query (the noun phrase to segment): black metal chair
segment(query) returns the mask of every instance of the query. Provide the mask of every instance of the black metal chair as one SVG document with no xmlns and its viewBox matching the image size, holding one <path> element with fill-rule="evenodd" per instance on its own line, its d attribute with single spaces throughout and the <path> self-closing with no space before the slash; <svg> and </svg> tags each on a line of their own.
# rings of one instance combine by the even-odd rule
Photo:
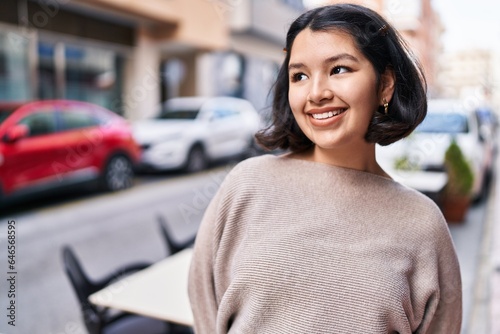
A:
<svg viewBox="0 0 500 334">
<path fill-rule="evenodd" d="M 158 214 L 157 217 L 161 233 L 164 239 L 166 246 L 168 255 L 172 255 L 186 248 L 190 247 L 194 244 L 196 236 L 195 235 L 187 240 L 182 242 L 175 241 L 171 236 L 171 232 L 169 228 L 168 224 L 166 220 L 162 215 Z"/>
<path fill-rule="evenodd" d="M 80 305 L 85 326 L 90 334 L 109 334 L 113 333 L 126 334 L 134 334 L 139 333 L 144 334 L 177 333 L 178 329 L 172 330 L 169 323 L 154 319 L 123 312 L 112 312 L 108 308 L 100 307 L 94 305 L 88 301 L 88 297 L 93 293 L 102 289 L 111 283 L 129 274 L 148 267 L 151 263 L 138 263 L 121 268 L 99 281 L 93 281 L 87 276 L 74 252 L 70 246 L 63 246 L 62 251 L 63 263 L 68 277 L 78 298 Z"/>
</svg>

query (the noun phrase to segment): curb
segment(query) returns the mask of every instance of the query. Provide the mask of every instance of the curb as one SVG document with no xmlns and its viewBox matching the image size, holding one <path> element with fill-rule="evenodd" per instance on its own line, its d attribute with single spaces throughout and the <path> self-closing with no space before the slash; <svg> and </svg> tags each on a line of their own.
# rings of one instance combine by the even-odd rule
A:
<svg viewBox="0 0 500 334">
<path fill-rule="evenodd" d="M 492 297 L 491 304 L 490 314 L 491 324 L 491 329 L 490 334 L 500 334 L 500 269 L 497 265 L 496 272 L 492 276 L 491 280 L 492 290 L 491 299 Z"/>
<path fill-rule="evenodd" d="M 496 208 L 500 207 L 500 178 L 500 166 L 495 159 L 495 165 L 494 173 L 490 181 L 491 185 L 488 196 L 488 202 L 486 210 L 486 220 L 483 229 L 483 234 L 480 248 L 478 264 L 474 286 L 472 305 L 469 315 L 469 324 L 461 334 L 500 334 L 500 231 L 500 227 L 497 223 L 500 217 L 500 210 Z"/>
<path fill-rule="evenodd" d="M 491 230 L 492 236 L 491 235 L 492 243 L 490 250 L 490 259 L 489 263 L 490 267 L 490 278 L 489 282 L 490 286 L 490 303 L 489 316 L 490 330 L 487 334 L 500 334 L 500 224 L 498 223 L 500 220 L 500 198 L 498 197 L 500 193 L 500 184 L 498 184 L 500 172 L 500 167 L 496 164 L 495 185 L 494 200 L 489 204 L 494 207 L 493 212 L 494 213 L 490 221 L 492 226 Z"/>
<path fill-rule="evenodd" d="M 491 250 L 490 265 L 491 270 L 490 273 L 490 280 L 491 294 L 489 315 L 490 317 L 490 329 L 489 334 L 500 334 L 500 225 L 497 223 L 500 219 L 500 200 L 496 199 L 495 201 L 496 205 L 495 214 L 492 218 L 494 226 L 492 230 L 493 234 L 492 238 L 493 242 Z M 500 185 L 497 184 L 497 190 L 500 190 Z"/>
</svg>

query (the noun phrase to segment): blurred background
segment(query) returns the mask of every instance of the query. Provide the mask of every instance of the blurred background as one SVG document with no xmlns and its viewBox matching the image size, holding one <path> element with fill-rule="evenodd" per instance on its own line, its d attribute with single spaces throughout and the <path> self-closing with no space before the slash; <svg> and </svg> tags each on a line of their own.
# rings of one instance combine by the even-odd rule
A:
<svg viewBox="0 0 500 334">
<path fill-rule="evenodd" d="M 158 224 L 158 214 L 165 218 L 174 240 L 187 240 L 196 234 L 202 214 L 223 179 L 237 161 L 263 152 L 252 141 L 252 134 L 269 122 L 272 85 L 282 60 L 285 35 L 290 23 L 305 10 L 320 5 L 347 1 L 290 0 L 0 0 L 0 273 L 8 273 L 6 246 L 9 221 L 16 221 L 17 318 L 15 327 L 0 320 L 0 333 L 86 333 L 81 306 L 65 273 L 61 258 L 61 246 L 73 246 L 90 277 L 97 279 L 124 264 L 140 261 L 155 262 L 167 255 Z M 427 78 L 429 100 L 451 100 L 461 116 L 456 131 L 446 122 L 439 138 L 409 139 L 416 151 L 396 146 L 380 150 L 381 163 L 399 181 L 426 193 L 441 206 L 440 195 L 451 178 L 445 167 L 444 150 L 456 138 L 472 168 L 475 185 L 474 201 L 466 208 L 465 217 L 449 223 L 462 267 L 464 298 L 463 333 L 500 333 L 497 280 L 500 263 L 496 242 L 496 172 L 497 120 L 500 107 L 500 3 L 491 0 L 366 0 L 350 2 L 368 6 L 383 15 L 399 30 L 421 62 Z M 7 285 L 0 285 L 0 309 L 6 310 L 9 302 Z M 424 163 L 425 158 L 438 154 L 438 163 Z"/>
<path fill-rule="evenodd" d="M 24 1 L 5 0 L 1 2 L 0 21 L 2 25 L 0 60 L 0 100 L 23 100 L 60 98 L 84 100 L 106 107 L 132 120 L 144 118 L 154 114 L 159 103 L 171 97 L 198 95 L 208 96 L 225 95 L 246 98 L 263 114 L 269 105 L 268 92 L 283 57 L 282 48 L 287 27 L 294 17 L 305 9 L 326 2 L 317 0 L 261 1 L 232 0 L 168 1 L 149 1 L 139 4 L 117 1 L 88 1 L 66 0 Z M 500 103 L 500 93 L 494 88 L 500 74 L 497 57 L 500 28 L 495 19 L 497 4 L 492 0 L 477 0 L 472 7 L 467 1 L 435 0 L 423 1 L 411 0 L 365 0 L 356 2 L 375 9 L 389 19 L 408 41 L 425 67 L 431 97 L 466 97 L 490 101 L 496 108 Z"/>
</svg>

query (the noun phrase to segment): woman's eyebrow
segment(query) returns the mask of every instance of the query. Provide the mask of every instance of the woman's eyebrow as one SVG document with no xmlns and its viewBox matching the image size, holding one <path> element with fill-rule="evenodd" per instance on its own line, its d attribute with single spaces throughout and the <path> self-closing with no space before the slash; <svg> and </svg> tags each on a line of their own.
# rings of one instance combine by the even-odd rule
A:
<svg viewBox="0 0 500 334">
<path fill-rule="evenodd" d="M 354 56 L 350 54 L 346 53 L 340 53 L 342 54 L 335 55 L 326 59 L 324 62 L 326 64 L 336 62 L 340 60 L 345 60 L 343 59 L 350 60 L 355 62 L 359 62 L 359 60 Z"/>
<path fill-rule="evenodd" d="M 324 64 L 327 64 L 337 62 L 337 61 L 347 59 L 355 62 L 359 62 L 358 58 L 350 54 L 346 53 L 340 53 L 342 54 L 335 55 L 324 60 Z M 303 63 L 290 63 L 288 67 L 288 70 L 295 69 L 300 69 L 306 67 Z"/>
<path fill-rule="evenodd" d="M 306 66 L 302 63 L 290 63 L 288 67 L 289 72 L 292 69 L 300 69 L 305 67 Z"/>
</svg>

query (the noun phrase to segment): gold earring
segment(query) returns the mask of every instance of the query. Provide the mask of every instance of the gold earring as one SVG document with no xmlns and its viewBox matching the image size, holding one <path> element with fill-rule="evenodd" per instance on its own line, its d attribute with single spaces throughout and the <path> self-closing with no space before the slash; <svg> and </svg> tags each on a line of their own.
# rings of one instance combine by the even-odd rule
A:
<svg viewBox="0 0 500 334">
<path fill-rule="evenodd" d="M 384 114 L 386 114 L 387 116 L 388 112 L 388 108 L 389 104 L 385 98 L 383 100 Z"/>
</svg>

